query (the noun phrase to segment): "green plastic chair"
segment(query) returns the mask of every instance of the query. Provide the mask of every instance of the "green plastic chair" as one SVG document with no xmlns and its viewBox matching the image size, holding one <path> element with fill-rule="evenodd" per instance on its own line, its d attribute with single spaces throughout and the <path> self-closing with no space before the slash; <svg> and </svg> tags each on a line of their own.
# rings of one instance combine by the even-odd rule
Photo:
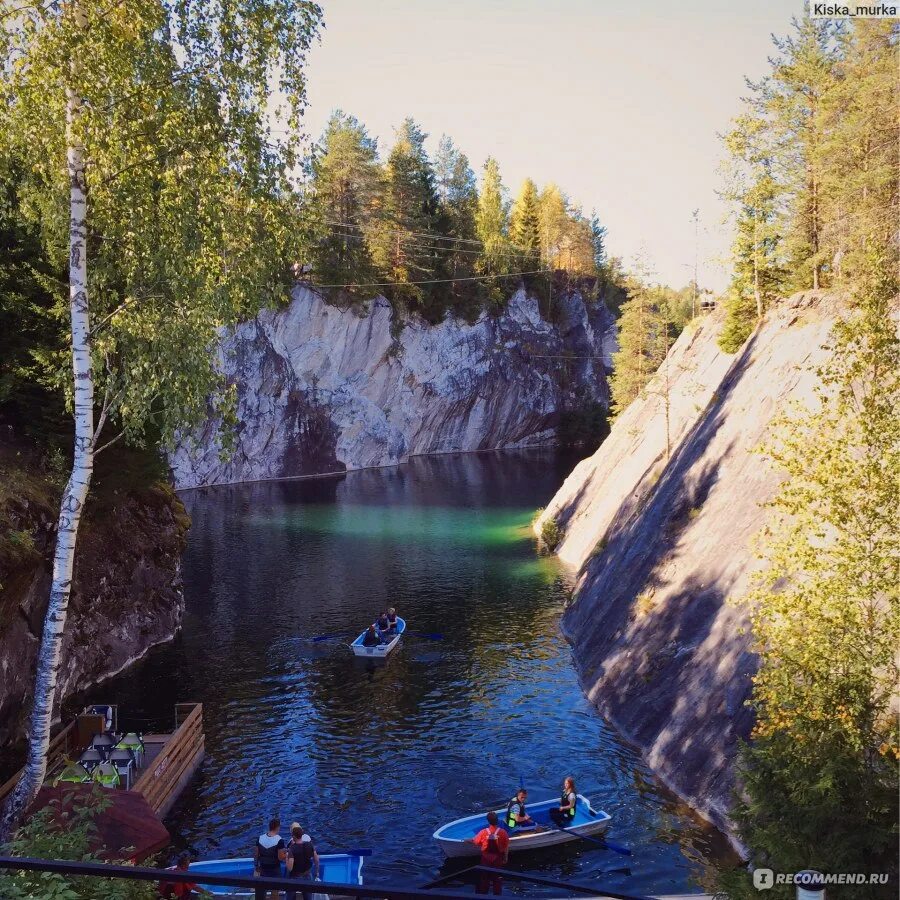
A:
<svg viewBox="0 0 900 900">
<path fill-rule="evenodd" d="M 91 775 L 85 767 L 77 762 L 70 762 L 56 778 L 53 783 L 55 786 L 61 783 L 86 783 L 91 781 Z"/>
<path fill-rule="evenodd" d="M 117 788 L 121 782 L 120 776 L 115 766 L 109 762 L 103 762 L 95 768 L 93 775 L 93 780 L 107 788 Z"/>
<path fill-rule="evenodd" d="M 115 745 L 115 749 L 126 749 L 132 751 L 135 757 L 136 765 L 141 766 L 144 749 L 144 744 L 142 738 L 136 733 L 132 732 L 127 734 Z"/>
</svg>

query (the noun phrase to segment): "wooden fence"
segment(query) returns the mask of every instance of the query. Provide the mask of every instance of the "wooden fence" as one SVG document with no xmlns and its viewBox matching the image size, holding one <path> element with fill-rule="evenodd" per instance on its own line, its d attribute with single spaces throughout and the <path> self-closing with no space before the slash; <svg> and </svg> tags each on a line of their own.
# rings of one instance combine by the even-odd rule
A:
<svg viewBox="0 0 900 900">
<path fill-rule="evenodd" d="M 190 703 L 176 705 L 176 730 L 166 741 L 158 755 L 152 761 L 147 770 L 141 774 L 132 789 L 142 794 L 147 802 L 160 817 L 165 816 L 185 784 L 194 773 L 201 762 L 205 752 L 205 742 L 202 717 L 202 703 Z"/>
</svg>

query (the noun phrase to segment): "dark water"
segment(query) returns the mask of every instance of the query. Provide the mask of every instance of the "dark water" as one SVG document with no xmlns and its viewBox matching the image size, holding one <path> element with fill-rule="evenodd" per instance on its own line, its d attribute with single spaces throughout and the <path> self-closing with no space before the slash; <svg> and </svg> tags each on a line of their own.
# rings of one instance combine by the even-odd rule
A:
<svg viewBox="0 0 900 900">
<path fill-rule="evenodd" d="M 141 666 L 92 693 L 94 698 L 118 702 L 122 718 L 145 726 L 169 720 L 175 701 L 203 701 L 208 758 L 167 821 L 175 841 L 206 858 L 247 854 L 270 814 L 280 814 L 283 825 L 298 817 L 325 851 L 364 846 L 376 850 L 365 869 L 367 882 L 431 879 L 448 867 L 430 835 L 441 823 L 505 801 L 523 777 L 534 801 L 557 793 L 561 776 L 573 773 L 580 789 L 614 817 L 609 838 L 634 848 L 630 876 L 601 874 L 626 862 L 622 856 L 581 843 L 517 864 L 551 877 L 603 884 L 623 891 L 676 893 L 692 889 L 704 862 L 722 854 L 721 837 L 704 829 L 660 789 L 636 753 L 622 742 L 585 701 L 557 623 L 570 587 L 554 561 L 538 555 L 528 526 L 536 508 L 548 501 L 570 468 L 548 454 L 511 453 L 419 459 L 404 467 L 352 473 L 342 479 L 272 483 L 196 491 L 185 498 L 194 522 L 183 566 L 188 608 L 183 631 L 172 644 L 156 649 Z M 312 645 L 310 636 L 360 627 L 390 603 L 408 620 L 410 629 L 445 634 L 441 643 L 408 637 L 384 666 L 368 670 L 351 656 L 344 639 Z"/>
</svg>

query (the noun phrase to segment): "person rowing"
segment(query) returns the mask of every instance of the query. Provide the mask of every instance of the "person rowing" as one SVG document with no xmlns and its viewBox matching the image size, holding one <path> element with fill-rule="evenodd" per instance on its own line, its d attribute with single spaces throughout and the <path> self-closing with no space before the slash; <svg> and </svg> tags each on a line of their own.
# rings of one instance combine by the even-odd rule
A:
<svg viewBox="0 0 900 900">
<path fill-rule="evenodd" d="M 383 635 L 388 633 L 390 625 L 388 613 L 383 611 L 376 621 L 375 625 L 379 633 Z"/>
<path fill-rule="evenodd" d="M 526 808 L 527 792 L 524 788 L 520 788 L 512 799 L 508 803 L 505 822 L 510 829 L 519 828 L 526 828 L 533 827 L 535 823 L 531 816 L 527 812 Z"/>
<path fill-rule="evenodd" d="M 574 822 L 577 809 L 577 792 L 574 780 L 570 775 L 564 779 L 559 808 L 549 810 L 549 815 L 554 824 L 561 828 L 570 827 Z"/>
<path fill-rule="evenodd" d="M 363 638 L 363 646 L 368 647 L 378 646 L 382 643 L 381 638 L 374 624 L 368 626 L 367 630 Z"/>
</svg>

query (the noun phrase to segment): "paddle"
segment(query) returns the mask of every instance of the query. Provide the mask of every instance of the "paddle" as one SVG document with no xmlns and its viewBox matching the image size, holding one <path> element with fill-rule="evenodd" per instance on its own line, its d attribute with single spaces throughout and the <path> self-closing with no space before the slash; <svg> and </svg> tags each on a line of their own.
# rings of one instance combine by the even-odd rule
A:
<svg viewBox="0 0 900 900">
<path fill-rule="evenodd" d="M 368 857 L 373 855 L 374 851 L 370 848 L 356 848 L 348 850 L 342 852 L 348 855 L 352 855 L 364 857 Z"/>
<path fill-rule="evenodd" d="M 343 632 L 339 632 L 321 635 L 311 638 L 311 642 L 315 643 L 338 638 L 345 637 L 358 633 L 357 632 L 345 631 Z"/>
<path fill-rule="evenodd" d="M 444 635 L 440 633 L 429 633 L 413 631 L 409 632 L 403 631 L 402 636 L 408 634 L 415 637 L 436 641 L 444 640 Z"/>
</svg>

